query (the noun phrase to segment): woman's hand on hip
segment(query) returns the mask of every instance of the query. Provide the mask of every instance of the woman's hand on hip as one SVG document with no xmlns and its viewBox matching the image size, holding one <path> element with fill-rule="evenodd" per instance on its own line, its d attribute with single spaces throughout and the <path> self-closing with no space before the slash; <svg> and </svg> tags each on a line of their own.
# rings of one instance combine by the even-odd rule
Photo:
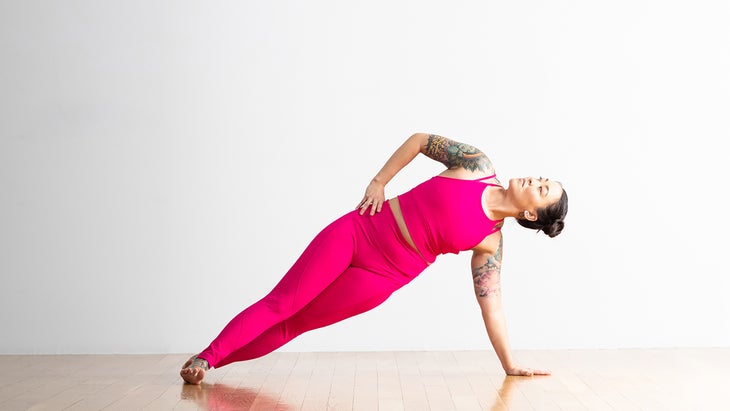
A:
<svg viewBox="0 0 730 411">
<path fill-rule="evenodd" d="M 357 207 L 359 210 L 360 215 L 363 215 L 370 207 L 370 215 L 374 215 L 376 212 L 380 212 L 385 201 L 384 189 L 384 185 L 374 180 L 372 180 L 366 189 L 363 199 L 359 202 Z"/>
</svg>

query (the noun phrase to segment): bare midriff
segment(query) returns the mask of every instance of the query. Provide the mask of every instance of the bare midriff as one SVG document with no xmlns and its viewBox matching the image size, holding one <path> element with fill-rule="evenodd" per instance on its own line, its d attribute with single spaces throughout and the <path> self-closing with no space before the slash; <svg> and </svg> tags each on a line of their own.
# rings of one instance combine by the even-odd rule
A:
<svg viewBox="0 0 730 411">
<path fill-rule="evenodd" d="M 418 253 L 428 264 L 430 264 L 425 258 L 420 251 L 416 246 L 409 232 L 404 219 L 400 206 L 398 197 L 394 197 L 388 201 L 391 210 L 401 233 L 403 237 L 412 249 Z"/>
</svg>

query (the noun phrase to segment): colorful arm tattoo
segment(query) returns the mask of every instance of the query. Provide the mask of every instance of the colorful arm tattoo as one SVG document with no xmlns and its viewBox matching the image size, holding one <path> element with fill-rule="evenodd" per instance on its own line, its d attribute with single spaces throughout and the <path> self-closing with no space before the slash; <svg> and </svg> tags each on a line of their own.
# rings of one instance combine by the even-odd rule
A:
<svg viewBox="0 0 730 411">
<path fill-rule="evenodd" d="M 425 154 L 429 157 L 446 165 L 448 169 L 462 167 L 470 171 L 474 171 L 478 170 L 486 172 L 490 171 L 493 167 L 491 162 L 485 154 L 478 149 L 468 144 L 460 143 L 447 138 L 432 134 L 428 136 L 428 141 L 425 148 Z"/>
<path fill-rule="evenodd" d="M 472 272 L 475 291 L 478 297 L 490 298 L 497 295 L 501 292 L 500 279 L 500 275 L 502 255 L 502 248 L 503 240 L 500 238 L 499 246 L 497 250 L 494 254 L 489 256 L 485 264 L 472 268 Z"/>
</svg>

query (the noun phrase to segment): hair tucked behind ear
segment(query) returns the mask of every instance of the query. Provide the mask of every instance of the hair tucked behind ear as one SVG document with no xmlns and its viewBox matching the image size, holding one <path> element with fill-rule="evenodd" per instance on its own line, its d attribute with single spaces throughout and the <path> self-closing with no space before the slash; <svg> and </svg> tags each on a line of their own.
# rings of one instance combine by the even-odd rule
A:
<svg viewBox="0 0 730 411">
<path fill-rule="evenodd" d="M 556 236 L 561 233 L 564 227 L 564 219 L 567 214 L 568 208 L 568 198 L 564 188 L 560 199 L 554 203 L 546 207 L 537 210 L 537 219 L 532 221 L 518 217 L 517 221 L 521 226 L 543 232 L 551 238 Z"/>
</svg>

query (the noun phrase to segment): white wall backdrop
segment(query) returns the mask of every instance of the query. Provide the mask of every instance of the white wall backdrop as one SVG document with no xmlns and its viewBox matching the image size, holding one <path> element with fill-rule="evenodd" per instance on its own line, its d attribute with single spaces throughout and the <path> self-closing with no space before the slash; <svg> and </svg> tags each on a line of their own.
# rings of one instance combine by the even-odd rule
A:
<svg viewBox="0 0 730 411">
<path fill-rule="evenodd" d="M 413 132 L 432 132 L 474 144 L 489 154 L 502 178 L 541 174 L 563 182 L 571 198 L 566 230 L 553 240 L 510 223 L 504 229 L 503 297 L 514 348 L 558 348 L 730 346 L 730 282 L 726 260 L 729 231 L 726 139 L 730 136 L 730 7 L 726 1 L 621 0 L 612 2 L 558 1 L 304 1 L 4 1 L 0 6 L 0 353 L 129 353 L 192 352 L 202 349 L 236 313 L 268 292 L 312 238 L 328 222 L 355 207 L 369 181 L 392 152 Z M 375 311 L 302 336 L 284 349 L 298 351 L 489 349 L 471 283 L 468 253 L 446 256 Z M 441 166 L 421 155 L 386 188 L 390 197 L 441 171 Z"/>
</svg>

